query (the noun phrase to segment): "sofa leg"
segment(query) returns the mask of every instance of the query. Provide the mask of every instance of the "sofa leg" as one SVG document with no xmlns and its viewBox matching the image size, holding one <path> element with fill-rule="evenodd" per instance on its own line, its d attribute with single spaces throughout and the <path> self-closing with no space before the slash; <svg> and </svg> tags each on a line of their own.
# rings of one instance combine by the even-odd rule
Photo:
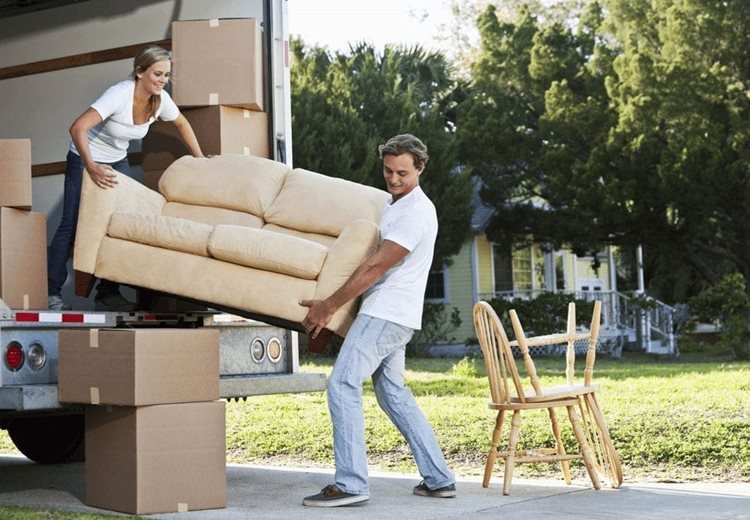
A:
<svg viewBox="0 0 750 520">
<path fill-rule="evenodd" d="M 75 294 L 80 297 L 87 298 L 90 294 L 96 281 L 96 277 L 92 274 L 76 270 L 75 273 Z"/>
<path fill-rule="evenodd" d="M 333 333 L 330 329 L 324 328 L 319 333 L 316 338 L 312 338 L 308 333 L 308 352 L 315 354 L 323 354 L 331 339 L 332 339 Z"/>
</svg>

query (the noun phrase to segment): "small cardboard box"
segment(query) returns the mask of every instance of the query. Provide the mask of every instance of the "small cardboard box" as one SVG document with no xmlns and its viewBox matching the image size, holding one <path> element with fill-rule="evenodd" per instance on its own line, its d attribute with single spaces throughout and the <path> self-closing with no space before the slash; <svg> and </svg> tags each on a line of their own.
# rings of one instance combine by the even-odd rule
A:
<svg viewBox="0 0 750 520">
<path fill-rule="evenodd" d="M 249 18 L 182 21 L 172 22 L 172 48 L 174 60 L 172 93 L 174 100 L 179 107 L 222 105 L 234 106 L 263 111 L 263 59 L 261 29 L 258 20 Z"/>
<path fill-rule="evenodd" d="M 9 139 L 0 141 L 0 207 L 12 207 L 29 210 L 32 206 L 31 146 L 30 139 Z"/>
<path fill-rule="evenodd" d="M 60 402 L 133 406 L 215 400 L 219 398 L 219 330 L 207 329 L 97 329 L 61 330 L 58 334 L 58 398 Z"/>
<path fill-rule="evenodd" d="M 215 106 L 182 110 L 183 114 L 190 123 L 204 154 L 209 155 L 217 155 L 229 153 L 251 155 L 269 158 L 268 119 L 266 113 L 228 106 Z M 182 141 L 174 124 L 160 121 L 154 123 L 142 143 L 143 162 L 142 166 L 144 171 L 164 170 L 177 159 L 189 153 Z"/>
<path fill-rule="evenodd" d="M 179 512 L 226 507 L 225 416 L 225 403 L 221 401 L 135 407 L 86 407 L 85 434 L 85 469 L 86 505 L 138 515 L 156 513 Z"/>
<path fill-rule="evenodd" d="M 11 309 L 47 309 L 48 290 L 47 271 L 46 216 L 41 213 L 6 207 L 0 207 L 0 297 Z"/>
</svg>

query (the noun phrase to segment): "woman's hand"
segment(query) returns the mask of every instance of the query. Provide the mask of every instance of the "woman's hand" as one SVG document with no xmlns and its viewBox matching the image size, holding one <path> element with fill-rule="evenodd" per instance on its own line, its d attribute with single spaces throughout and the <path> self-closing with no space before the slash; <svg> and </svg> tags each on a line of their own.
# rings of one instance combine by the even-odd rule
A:
<svg viewBox="0 0 750 520">
<path fill-rule="evenodd" d="M 107 189 L 112 188 L 117 184 L 116 173 L 110 166 L 97 163 L 93 163 L 85 167 L 94 183 L 101 189 Z"/>
</svg>

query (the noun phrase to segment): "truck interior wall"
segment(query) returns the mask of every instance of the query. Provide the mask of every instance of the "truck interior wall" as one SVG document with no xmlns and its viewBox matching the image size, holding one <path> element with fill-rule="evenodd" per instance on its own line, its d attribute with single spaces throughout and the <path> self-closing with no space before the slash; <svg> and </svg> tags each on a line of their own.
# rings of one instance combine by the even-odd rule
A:
<svg viewBox="0 0 750 520">
<path fill-rule="evenodd" d="M 175 20 L 242 17 L 252 17 L 263 21 L 263 0 L 88 0 L 81 2 L 0 19 L 0 68 L 163 39 L 171 37 L 171 22 Z M 42 164 L 64 161 L 70 141 L 68 130 L 73 120 L 109 86 L 127 77 L 133 60 L 120 60 L 111 62 L 9 79 L 0 81 L 0 139 L 31 138 L 32 164 Z M 48 216 L 48 241 L 58 226 L 62 208 L 63 174 L 33 178 L 33 209 Z M 62 295 L 70 297 L 73 293 L 70 280 Z M 134 143 L 130 151 L 140 151 L 140 143 Z M 142 175 L 139 167 L 133 167 L 135 177 Z M 77 300 L 82 310 L 89 307 Z"/>
</svg>

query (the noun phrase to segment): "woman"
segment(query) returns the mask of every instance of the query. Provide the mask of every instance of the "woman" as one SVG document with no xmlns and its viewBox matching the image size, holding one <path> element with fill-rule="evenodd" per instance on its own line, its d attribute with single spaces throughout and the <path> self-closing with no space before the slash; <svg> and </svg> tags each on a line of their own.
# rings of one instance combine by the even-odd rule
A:
<svg viewBox="0 0 750 520">
<path fill-rule="evenodd" d="M 130 167 L 127 161 L 127 150 L 131 140 L 144 138 L 151 124 L 158 119 L 173 122 L 188 150 L 194 157 L 204 157 L 190 124 L 164 89 L 171 75 L 171 54 L 160 46 L 148 46 L 135 56 L 131 77 L 110 87 L 84 112 L 75 120 L 70 129 L 72 141 L 67 157 L 65 176 L 62 219 L 48 250 L 49 309 L 66 310 L 71 308 L 61 299 L 61 289 L 68 275 L 67 263 L 75 237 L 84 168 L 95 184 L 102 189 L 109 189 L 117 184 L 115 170 L 130 176 Z M 95 300 L 97 310 L 128 311 L 135 309 L 135 304 L 125 299 L 120 293 L 118 284 L 103 280 L 98 284 Z"/>
</svg>

